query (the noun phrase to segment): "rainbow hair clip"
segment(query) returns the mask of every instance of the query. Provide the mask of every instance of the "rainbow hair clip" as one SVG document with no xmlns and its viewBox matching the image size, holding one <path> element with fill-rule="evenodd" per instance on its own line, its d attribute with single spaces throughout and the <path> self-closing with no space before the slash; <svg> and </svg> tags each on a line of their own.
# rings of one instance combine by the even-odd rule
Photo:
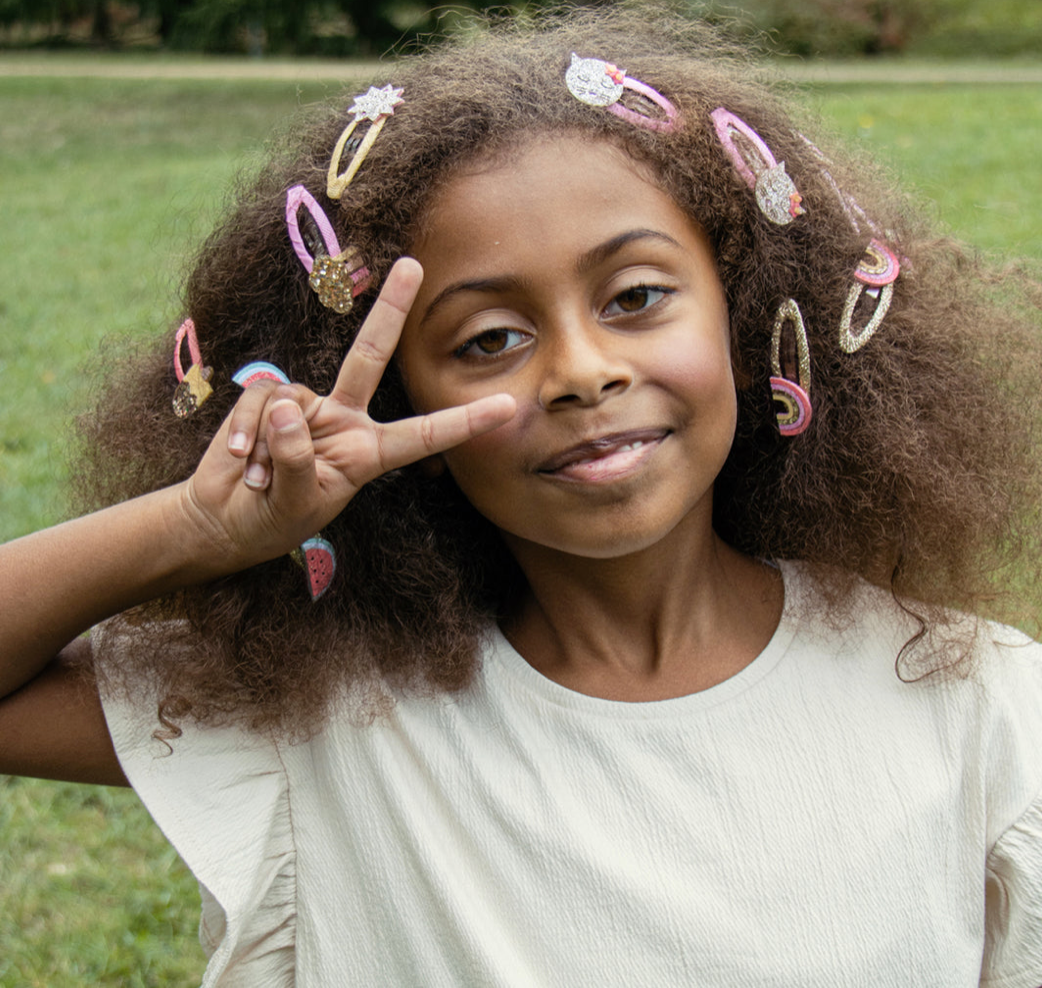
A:
<svg viewBox="0 0 1042 988">
<path fill-rule="evenodd" d="M 389 84 L 382 88 L 372 87 L 364 94 L 356 96 L 353 104 L 348 111 L 354 118 L 343 131 L 335 144 L 327 175 L 327 197 L 338 200 L 357 172 L 374 143 L 388 117 L 394 114 L 395 107 L 405 101 L 401 98 L 402 90 Z M 370 125 L 364 137 L 358 145 L 347 167 L 342 173 L 338 172 L 344 150 L 361 120 L 368 120 Z"/>
<path fill-rule="evenodd" d="M 878 329 L 889 309 L 893 296 L 893 284 L 901 271 L 898 257 L 881 241 L 873 239 L 866 249 L 865 254 L 854 273 L 855 281 L 849 290 L 840 322 L 839 343 L 842 350 L 849 354 L 855 353 L 868 342 Z M 875 309 L 863 328 L 856 332 L 851 328 L 859 302 L 863 295 L 876 300 Z"/>
<path fill-rule="evenodd" d="M 801 206 L 802 198 L 790 176 L 786 172 L 784 162 L 778 163 L 766 143 L 748 124 L 722 106 L 711 113 L 718 139 L 739 174 L 754 193 L 761 212 L 775 225 L 786 225 L 807 211 Z"/>
<path fill-rule="evenodd" d="M 289 377 L 278 367 L 268 362 L 262 361 L 254 361 L 243 366 L 232 375 L 232 380 L 244 389 L 256 382 L 262 380 L 271 380 L 285 384 L 291 383 Z"/>
<path fill-rule="evenodd" d="M 178 417 L 187 418 L 192 414 L 210 397 L 213 389 L 209 383 L 213 373 L 212 368 L 203 365 L 194 322 L 191 318 L 186 318 L 176 332 L 173 360 L 174 368 L 178 383 L 172 399 L 173 410 Z M 181 357 L 184 341 L 187 341 L 192 362 L 188 371 L 184 372 Z"/>
<path fill-rule="evenodd" d="M 350 312 L 355 298 L 370 285 L 370 273 L 363 263 L 358 249 L 350 246 L 342 251 L 331 223 L 323 210 L 303 185 L 296 185 L 288 190 L 285 215 L 291 243 L 296 254 L 309 275 L 309 283 L 323 305 L 342 315 Z M 301 207 L 305 207 L 317 227 L 326 251 L 317 250 L 314 257 L 308 252 L 299 224 L 298 213 Z"/>
<path fill-rule="evenodd" d="M 571 94 L 581 102 L 597 107 L 604 107 L 621 118 L 641 128 L 664 133 L 672 132 L 677 125 L 678 111 L 670 101 L 655 89 L 626 75 L 624 71 L 612 64 L 596 58 L 583 58 L 572 52 L 570 65 L 565 74 L 565 82 Z M 626 90 L 636 93 L 645 104 L 656 107 L 664 113 L 664 119 L 638 109 L 631 109 L 620 102 Z"/>
<path fill-rule="evenodd" d="M 795 300 L 790 298 L 779 308 L 773 330 L 771 352 L 772 376 L 770 380 L 773 400 L 782 404 L 782 410 L 777 412 L 777 422 L 780 433 L 784 436 L 794 436 L 803 432 L 811 422 L 812 408 L 809 396 L 811 379 L 809 349 L 806 331 L 801 312 Z M 791 326 L 794 334 L 798 380 L 794 382 L 784 375 L 781 359 L 781 343 L 783 331 L 787 325 Z"/>
</svg>

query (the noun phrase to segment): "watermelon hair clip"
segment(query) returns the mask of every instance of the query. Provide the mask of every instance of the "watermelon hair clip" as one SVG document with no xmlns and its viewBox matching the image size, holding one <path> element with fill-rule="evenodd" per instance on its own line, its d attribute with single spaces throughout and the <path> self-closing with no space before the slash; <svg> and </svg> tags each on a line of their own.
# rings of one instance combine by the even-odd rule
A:
<svg viewBox="0 0 1042 988">
<path fill-rule="evenodd" d="M 305 572 L 312 601 L 316 601 L 328 590 L 336 570 L 336 559 L 334 546 L 327 540 L 317 534 L 289 553 L 290 558 L 294 560 Z M 261 361 L 255 361 L 245 365 L 233 375 L 233 380 L 244 388 L 258 380 L 271 380 L 287 384 L 291 383 L 288 376 L 279 368 L 273 364 Z"/>
<path fill-rule="evenodd" d="M 330 542 L 319 535 L 307 540 L 299 547 L 291 552 L 290 556 L 305 572 L 312 601 L 317 601 L 329 588 L 336 570 L 336 558 L 334 548 Z"/>
</svg>

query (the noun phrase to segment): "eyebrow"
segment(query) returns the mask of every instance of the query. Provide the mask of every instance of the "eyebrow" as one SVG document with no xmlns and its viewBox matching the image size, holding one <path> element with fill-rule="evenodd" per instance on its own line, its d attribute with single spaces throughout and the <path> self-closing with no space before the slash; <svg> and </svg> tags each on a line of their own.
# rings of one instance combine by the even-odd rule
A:
<svg viewBox="0 0 1042 988">
<path fill-rule="evenodd" d="M 628 245 L 639 240 L 652 239 L 679 250 L 684 249 L 680 243 L 670 236 L 659 231 L 641 228 L 624 232 L 580 255 L 576 265 L 576 271 L 581 274 L 588 272 Z M 470 292 L 502 293 L 522 289 L 528 281 L 512 275 L 456 282 L 443 289 L 427 307 L 420 321 L 421 325 L 427 321 L 435 310 L 451 298 L 459 294 Z"/>
</svg>

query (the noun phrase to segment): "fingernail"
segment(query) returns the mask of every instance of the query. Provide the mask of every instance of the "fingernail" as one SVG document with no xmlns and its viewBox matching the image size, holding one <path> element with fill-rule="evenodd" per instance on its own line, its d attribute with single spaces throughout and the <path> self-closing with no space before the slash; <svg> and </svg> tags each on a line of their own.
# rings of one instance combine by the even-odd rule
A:
<svg viewBox="0 0 1042 988">
<path fill-rule="evenodd" d="M 253 489 L 263 489 L 267 484 L 267 470 L 262 464 L 256 463 L 252 463 L 247 468 L 244 475 L 244 480 L 247 486 Z"/>
<path fill-rule="evenodd" d="M 241 432 L 235 432 L 230 437 L 228 441 L 228 446 L 231 450 L 243 452 L 247 449 L 248 441 L 247 433 Z"/>
<path fill-rule="evenodd" d="M 298 427 L 304 419 L 298 405 L 289 399 L 276 402 L 271 408 L 270 422 L 274 429 L 279 432 L 286 431 Z"/>
</svg>

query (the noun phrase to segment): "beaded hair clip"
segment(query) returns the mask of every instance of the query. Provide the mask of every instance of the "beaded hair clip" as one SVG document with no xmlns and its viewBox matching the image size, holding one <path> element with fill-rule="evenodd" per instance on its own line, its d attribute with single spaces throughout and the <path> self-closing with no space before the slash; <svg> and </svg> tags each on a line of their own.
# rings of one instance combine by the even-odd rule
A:
<svg viewBox="0 0 1042 988">
<path fill-rule="evenodd" d="M 355 298 L 370 285 L 370 275 L 362 260 L 357 248 L 350 246 L 342 251 L 333 228 L 325 213 L 303 185 L 295 185 L 287 191 L 285 215 L 291 243 L 296 254 L 309 276 L 309 283 L 323 305 L 341 314 L 350 312 Z M 319 232 L 322 243 L 316 244 L 314 256 L 307 250 L 297 214 L 302 207 L 309 213 Z"/>
<path fill-rule="evenodd" d="M 778 163 L 766 143 L 748 124 L 722 106 L 711 112 L 717 136 L 736 170 L 753 192 L 761 212 L 775 225 L 787 225 L 806 211 L 801 204 L 803 199 L 790 176 L 786 172 L 784 162 Z"/>
<path fill-rule="evenodd" d="M 655 89 L 626 75 L 624 71 L 612 64 L 596 58 L 583 58 L 572 52 L 570 65 L 565 74 L 565 82 L 571 94 L 581 102 L 597 107 L 605 107 L 614 114 L 641 128 L 666 133 L 674 130 L 677 124 L 678 112 L 673 104 Z M 638 95 L 637 108 L 631 109 L 620 102 L 627 90 Z M 657 108 L 665 117 L 651 115 L 652 108 Z"/>
</svg>

